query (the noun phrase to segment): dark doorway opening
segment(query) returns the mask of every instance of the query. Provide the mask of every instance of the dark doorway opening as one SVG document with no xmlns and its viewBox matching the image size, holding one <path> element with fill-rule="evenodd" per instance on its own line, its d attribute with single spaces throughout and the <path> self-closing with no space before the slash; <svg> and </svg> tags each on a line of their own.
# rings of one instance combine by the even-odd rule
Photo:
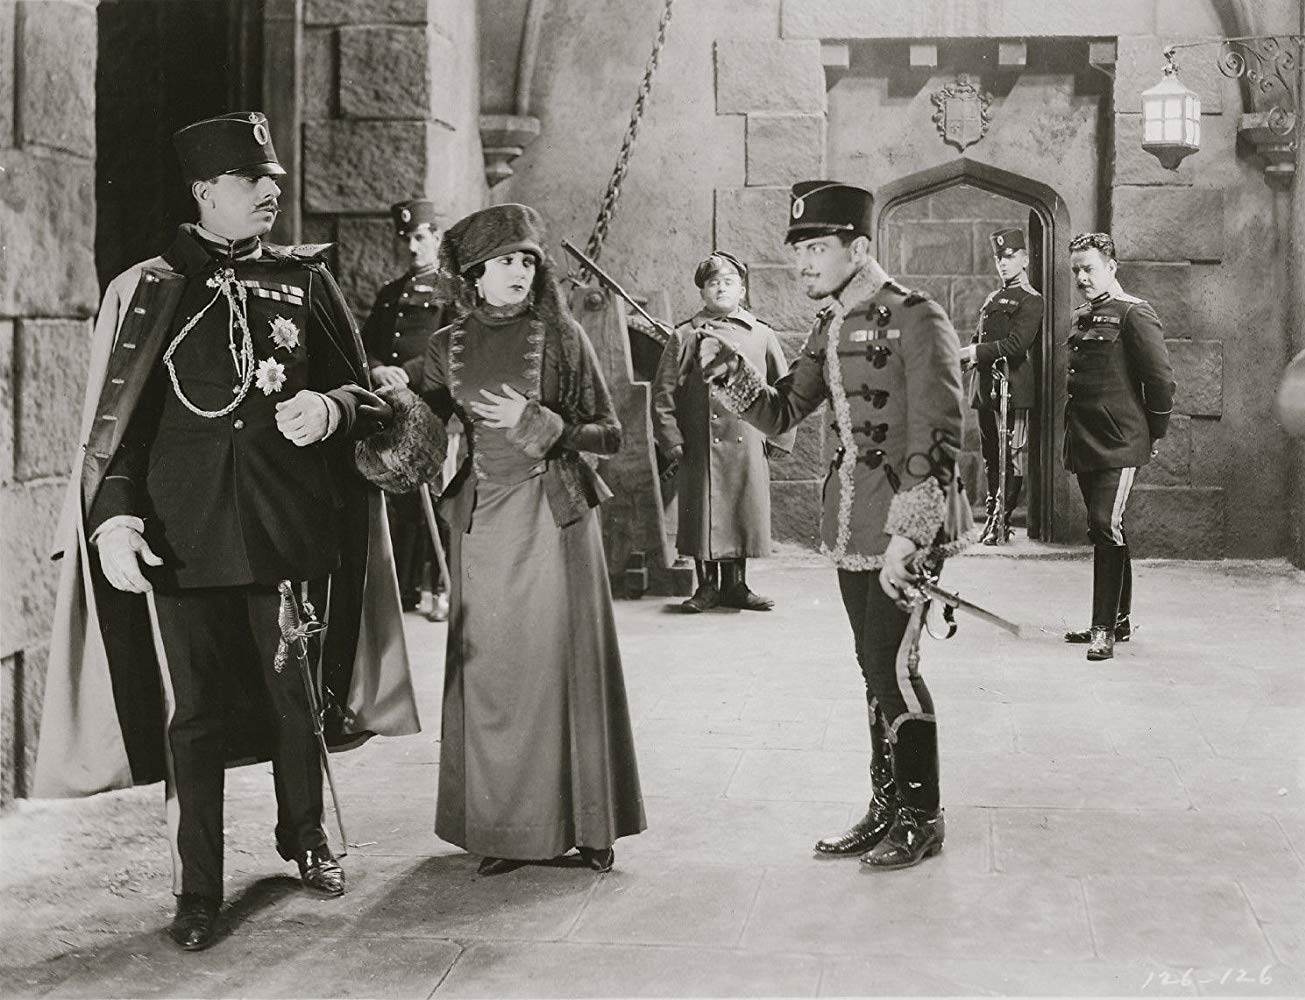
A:
<svg viewBox="0 0 1305 1000">
<path fill-rule="evenodd" d="M 122 270 L 167 248 L 178 223 L 194 220 L 194 205 L 171 148 L 171 133 L 187 123 L 226 112 L 261 106 L 263 0 L 103 0 L 98 6 L 98 59 L 96 89 L 97 163 L 96 263 L 102 288 Z"/>
<path fill-rule="evenodd" d="M 1057 504 L 1059 419 L 1054 331 L 1068 308 L 1068 284 L 1057 271 L 1054 249 L 1058 229 L 1068 225 L 1063 201 L 1043 185 L 964 158 L 886 185 L 879 192 L 878 247 L 886 268 L 904 283 L 926 291 L 948 310 L 962 344 L 970 342 L 984 298 L 999 285 L 987 238 L 993 230 L 1016 225 L 1027 231 L 1030 253 L 1030 282 L 1046 298 L 1041 336 L 1030 357 L 1040 397 L 1030 416 L 1029 472 L 1023 510 L 1017 510 L 1015 524 L 1026 526 L 1030 539 L 1055 540 Z M 966 424 L 959 472 L 967 490 L 978 504 L 983 498 L 977 419 L 966 403 Z"/>
</svg>

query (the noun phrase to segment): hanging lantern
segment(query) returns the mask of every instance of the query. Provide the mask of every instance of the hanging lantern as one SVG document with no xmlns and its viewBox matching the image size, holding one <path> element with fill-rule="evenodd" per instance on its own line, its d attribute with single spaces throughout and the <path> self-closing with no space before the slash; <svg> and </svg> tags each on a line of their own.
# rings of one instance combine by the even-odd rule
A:
<svg viewBox="0 0 1305 1000">
<path fill-rule="evenodd" d="M 1184 158 L 1200 149 L 1200 100 L 1197 94 L 1184 86 L 1178 78 L 1173 48 L 1165 50 L 1166 62 L 1162 81 L 1142 93 L 1143 149 L 1155 156 L 1166 169 L 1174 170 Z"/>
</svg>

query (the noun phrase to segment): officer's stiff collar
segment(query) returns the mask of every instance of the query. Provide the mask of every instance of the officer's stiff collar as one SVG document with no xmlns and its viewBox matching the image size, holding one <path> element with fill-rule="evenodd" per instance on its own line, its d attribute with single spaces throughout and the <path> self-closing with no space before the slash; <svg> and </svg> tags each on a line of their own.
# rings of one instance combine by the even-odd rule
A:
<svg viewBox="0 0 1305 1000">
<path fill-rule="evenodd" d="M 252 237 L 252 245 L 246 241 L 225 241 L 215 234 L 210 234 L 194 223 L 185 223 L 180 226 L 174 242 L 163 255 L 173 269 L 187 275 L 195 273 L 210 265 L 216 259 L 222 259 L 221 250 L 235 251 L 235 255 L 226 259 L 241 260 L 252 260 L 261 256 L 262 244 L 258 237 Z"/>
<path fill-rule="evenodd" d="M 698 316 L 704 319 L 714 321 L 731 322 L 741 325 L 750 330 L 755 327 L 758 321 L 755 316 L 741 306 L 728 314 L 722 315 L 712 313 L 705 308 L 699 311 Z"/>
</svg>

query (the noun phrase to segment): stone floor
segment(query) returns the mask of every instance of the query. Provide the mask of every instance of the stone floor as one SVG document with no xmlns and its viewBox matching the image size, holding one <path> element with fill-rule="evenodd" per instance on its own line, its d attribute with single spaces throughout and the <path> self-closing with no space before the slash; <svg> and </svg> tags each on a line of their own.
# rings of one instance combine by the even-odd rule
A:
<svg viewBox="0 0 1305 1000">
<path fill-rule="evenodd" d="M 1280 564 L 1138 562 L 1137 637 L 1110 663 L 1090 665 L 1058 633 L 1084 623 L 1091 565 L 1068 551 L 1056 558 L 966 557 L 950 564 L 944 582 L 1030 627 L 1022 640 L 972 621 L 950 642 L 927 641 L 924 668 L 939 706 L 948 837 L 943 855 L 914 870 L 877 874 L 811 856 L 811 842 L 853 820 L 864 805 L 867 740 L 862 699 L 832 570 L 798 554 L 754 566 L 753 585 L 779 599 L 775 613 L 673 616 L 654 598 L 617 605 L 649 823 L 646 834 L 618 843 L 617 869 L 604 877 L 563 863 L 482 879 L 473 859 L 432 836 L 443 626 L 407 617 L 428 733 L 373 744 L 335 759 L 350 832 L 349 893 L 336 902 L 306 899 L 270 847 L 273 806 L 267 767 L 248 767 L 229 775 L 227 936 L 209 952 L 180 955 L 161 933 L 172 910 L 158 785 L 76 802 L 21 802 L 0 819 L 0 996 L 476 997 L 936 995 L 1305 995 L 1305 682 L 1305 576 Z"/>
</svg>

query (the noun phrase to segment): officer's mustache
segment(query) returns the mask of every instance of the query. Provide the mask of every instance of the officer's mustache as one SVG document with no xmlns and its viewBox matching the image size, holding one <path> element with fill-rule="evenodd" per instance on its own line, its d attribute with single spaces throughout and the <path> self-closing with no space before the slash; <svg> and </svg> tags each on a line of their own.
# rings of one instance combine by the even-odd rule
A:
<svg viewBox="0 0 1305 1000">
<path fill-rule="evenodd" d="M 275 214 L 279 213 L 278 201 L 274 198 L 259 202 L 254 209 L 258 211 L 269 210 Z"/>
</svg>

